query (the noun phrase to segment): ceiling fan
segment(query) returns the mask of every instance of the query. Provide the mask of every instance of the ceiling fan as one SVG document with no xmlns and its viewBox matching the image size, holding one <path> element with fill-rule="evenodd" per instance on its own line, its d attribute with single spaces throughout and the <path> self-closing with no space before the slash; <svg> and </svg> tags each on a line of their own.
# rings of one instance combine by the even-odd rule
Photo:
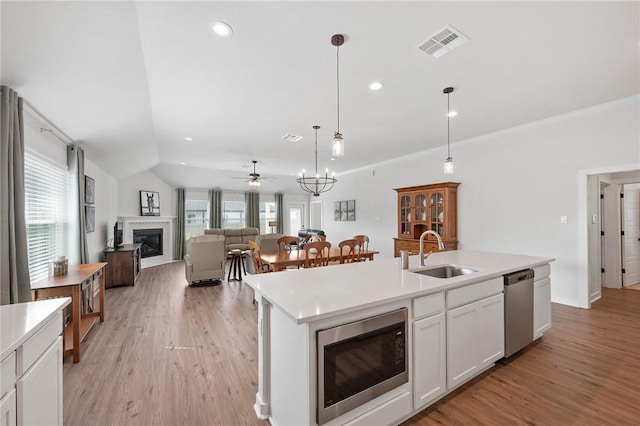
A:
<svg viewBox="0 0 640 426">
<path fill-rule="evenodd" d="M 250 186 L 260 186 L 262 181 L 270 182 L 276 178 L 272 177 L 262 176 L 256 172 L 256 167 L 257 161 L 252 159 L 253 167 L 253 173 L 250 173 L 248 178 L 242 177 L 232 177 L 232 179 L 246 179 Z"/>
</svg>

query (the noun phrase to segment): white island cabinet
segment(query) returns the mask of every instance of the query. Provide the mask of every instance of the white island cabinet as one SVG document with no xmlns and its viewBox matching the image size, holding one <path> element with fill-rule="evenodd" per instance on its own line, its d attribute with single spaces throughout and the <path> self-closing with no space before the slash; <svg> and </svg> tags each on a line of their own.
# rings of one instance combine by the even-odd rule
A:
<svg viewBox="0 0 640 426">
<path fill-rule="evenodd" d="M 1 333 L 0 338 L 1 361 L 0 376 L 0 426 L 24 425 L 62 425 L 63 420 L 62 355 L 62 340 L 61 333 L 63 328 L 62 309 L 70 303 L 71 299 L 66 297 L 17 304 L 0 306 Z"/>
<path fill-rule="evenodd" d="M 244 280 L 254 289 L 258 308 L 258 390 L 254 407 L 258 418 L 268 419 L 272 425 L 317 425 L 319 399 L 318 331 L 344 325 L 400 310 L 407 312 L 405 344 L 407 379 L 389 390 L 343 411 L 326 421 L 325 425 L 386 425 L 400 423 L 424 409 L 459 386 L 492 366 L 504 353 L 504 314 L 503 275 L 528 268 L 540 268 L 542 275 L 553 259 L 527 256 L 457 250 L 434 253 L 428 258 L 426 268 L 444 265 L 456 265 L 476 270 L 469 274 L 443 279 L 415 273 L 418 268 L 418 256 L 410 256 L 410 269 L 403 271 L 397 258 L 267 274 L 248 275 Z M 550 310 L 548 299 L 538 296 L 536 310 L 542 313 L 538 320 L 550 325 L 545 316 Z"/>
</svg>

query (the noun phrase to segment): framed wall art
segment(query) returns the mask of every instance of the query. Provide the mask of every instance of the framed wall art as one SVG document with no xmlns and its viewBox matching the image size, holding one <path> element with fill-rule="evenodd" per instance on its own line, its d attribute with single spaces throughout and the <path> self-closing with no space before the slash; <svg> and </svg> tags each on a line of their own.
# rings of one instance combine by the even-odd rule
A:
<svg viewBox="0 0 640 426">
<path fill-rule="evenodd" d="M 90 177 L 85 175 L 85 203 L 88 204 L 94 204 L 95 200 L 95 181 L 94 179 Z"/>
<path fill-rule="evenodd" d="M 141 216 L 160 216 L 160 208 L 159 193 L 152 191 L 140 190 L 140 198 Z"/>
<path fill-rule="evenodd" d="M 87 233 L 96 231 L 95 230 L 95 206 L 85 205 L 85 213 L 86 227 L 86 231 Z"/>
<path fill-rule="evenodd" d="M 344 201 L 334 201 L 334 221 L 356 221 L 355 206 L 355 200 L 348 200 Z"/>
</svg>

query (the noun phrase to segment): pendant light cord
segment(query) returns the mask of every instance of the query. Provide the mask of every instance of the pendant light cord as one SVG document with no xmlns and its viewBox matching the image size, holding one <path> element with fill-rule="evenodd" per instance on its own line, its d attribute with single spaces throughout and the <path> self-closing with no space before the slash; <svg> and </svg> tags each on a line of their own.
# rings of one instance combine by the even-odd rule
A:
<svg viewBox="0 0 640 426">
<path fill-rule="evenodd" d="M 337 81 L 337 132 L 340 133 L 340 91 L 339 70 L 339 48 L 340 46 L 338 44 L 337 49 L 336 69 Z"/>
<path fill-rule="evenodd" d="M 315 177 L 319 176 L 318 175 L 317 168 L 318 170 L 317 161 L 318 152 L 317 149 L 317 134 L 319 126 L 314 126 L 315 132 Z"/>
<path fill-rule="evenodd" d="M 448 145 L 447 143 L 448 151 L 448 158 L 450 158 L 450 110 L 449 97 L 449 93 L 447 93 L 447 137 Z"/>
</svg>

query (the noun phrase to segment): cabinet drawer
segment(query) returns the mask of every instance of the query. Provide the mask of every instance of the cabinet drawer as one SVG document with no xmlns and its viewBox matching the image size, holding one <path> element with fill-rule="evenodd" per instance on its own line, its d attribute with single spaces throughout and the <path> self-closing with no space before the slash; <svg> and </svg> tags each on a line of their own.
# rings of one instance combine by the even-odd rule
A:
<svg viewBox="0 0 640 426">
<path fill-rule="evenodd" d="M 541 280 L 550 276 L 550 264 L 546 264 L 541 266 L 534 268 L 534 280 L 537 281 Z"/>
<path fill-rule="evenodd" d="M 62 333 L 62 312 L 58 312 L 53 319 L 52 319 L 39 330 L 21 346 L 17 350 L 17 365 L 16 372 L 18 376 L 22 376 L 29 368 L 45 351 L 56 339 Z"/>
<path fill-rule="evenodd" d="M 2 398 L 9 390 L 14 388 L 16 379 L 16 359 L 15 352 L 13 352 L 5 358 L 0 364 L 0 398 Z"/>
<path fill-rule="evenodd" d="M 491 280 L 462 287 L 447 291 L 447 308 L 449 309 L 466 304 L 503 292 L 503 277 L 499 277 Z"/>
<path fill-rule="evenodd" d="M 445 301 L 444 292 L 440 292 L 442 293 L 438 293 L 417 298 L 413 300 L 414 319 L 418 319 L 424 317 L 444 311 L 445 305 Z"/>
</svg>

